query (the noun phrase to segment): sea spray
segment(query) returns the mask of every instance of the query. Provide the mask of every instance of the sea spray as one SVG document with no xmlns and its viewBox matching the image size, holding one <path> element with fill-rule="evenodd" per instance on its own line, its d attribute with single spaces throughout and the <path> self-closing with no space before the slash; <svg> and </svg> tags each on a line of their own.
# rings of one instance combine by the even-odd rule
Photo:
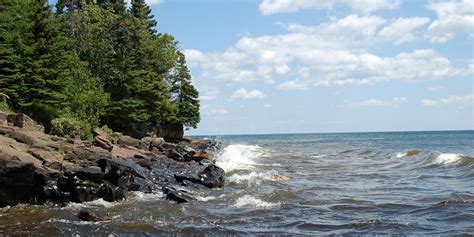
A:
<svg viewBox="0 0 474 237">
<path fill-rule="evenodd" d="M 264 151 L 261 147 L 253 145 L 233 144 L 224 148 L 218 155 L 216 161 L 216 165 L 224 169 L 225 172 L 229 172 L 237 170 L 246 170 L 251 169 L 257 164 L 255 160 L 263 155 Z"/>
</svg>

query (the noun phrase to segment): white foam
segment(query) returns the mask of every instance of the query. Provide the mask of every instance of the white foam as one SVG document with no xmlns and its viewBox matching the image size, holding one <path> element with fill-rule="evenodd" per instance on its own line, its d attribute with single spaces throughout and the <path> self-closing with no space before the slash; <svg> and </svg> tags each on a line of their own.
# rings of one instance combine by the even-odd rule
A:
<svg viewBox="0 0 474 237">
<path fill-rule="evenodd" d="M 314 158 L 322 158 L 328 156 L 326 155 L 312 155 L 309 157 Z"/>
<path fill-rule="evenodd" d="M 230 145 L 223 149 L 223 151 L 218 154 L 216 160 L 216 164 L 222 168 L 227 172 L 235 170 L 245 170 L 252 169 L 256 164 L 255 160 L 263 155 L 265 153 L 261 147 L 253 145 L 234 144 Z"/>
<path fill-rule="evenodd" d="M 162 199 L 164 196 L 165 195 L 161 192 L 145 193 L 138 191 L 133 191 L 135 192 L 131 192 L 131 197 L 129 198 L 133 200 L 144 201 L 154 201 L 160 199 Z"/>
<path fill-rule="evenodd" d="M 212 200 L 219 199 L 217 198 L 222 198 L 226 196 L 225 194 L 222 194 L 218 196 L 208 196 L 204 197 L 198 196 L 195 198 L 200 201 L 205 202 Z"/>
<path fill-rule="evenodd" d="M 98 222 L 90 221 L 75 221 L 64 219 L 53 218 L 49 219 L 45 222 L 52 223 L 61 223 L 68 224 L 85 225 L 99 225 L 105 222 L 109 222 L 107 221 L 96 221 Z"/>
<path fill-rule="evenodd" d="M 435 158 L 433 162 L 435 164 L 450 164 L 458 162 L 463 156 L 462 154 L 446 153 L 442 153 Z"/>
<path fill-rule="evenodd" d="M 121 203 L 117 201 L 115 202 L 110 202 L 106 201 L 101 198 L 93 201 L 80 203 L 70 203 L 66 206 L 63 208 L 70 209 L 74 209 L 72 210 L 88 207 L 100 207 L 109 208 L 120 204 Z"/>
<path fill-rule="evenodd" d="M 263 209 L 276 207 L 280 205 L 280 203 L 272 203 L 264 201 L 260 199 L 254 197 L 250 195 L 245 195 L 245 196 L 238 198 L 233 206 L 239 208 L 247 207 L 250 208 L 255 208 L 259 209 L 263 208 Z"/>
<path fill-rule="evenodd" d="M 267 172 L 253 172 L 246 174 L 237 174 L 239 173 L 234 174 L 227 178 L 228 182 L 233 183 L 239 184 L 246 183 L 250 186 L 253 185 L 257 185 L 261 184 L 261 182 L 266 180 L 271 181 L 284 181 L 288 179 L 288 177 L 280 175 L 275 171 L 269 171 Z"/>
<path fill-rule="evenodd" d="M 413 150 L 413 149 L 411 150 L 407 150 L 403 152 L 400 152 L 396 154 L 396 158 L 398 158 L 409 157 L 418 155 L 421 152 L 417 150 Z"/>
</svg>

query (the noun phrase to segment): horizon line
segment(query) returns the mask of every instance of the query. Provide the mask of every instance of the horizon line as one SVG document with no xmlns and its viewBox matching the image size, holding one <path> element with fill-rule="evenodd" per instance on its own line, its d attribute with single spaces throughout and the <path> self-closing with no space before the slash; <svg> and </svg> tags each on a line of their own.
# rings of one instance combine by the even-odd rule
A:
<svg viewBox="0 0 474 237">
<path fill-rule="evenodd" d="M 204 137 L 227 136 L 244 136 L 267 135 L 296 135 L 323 134 L 342 134 L 365 133 L 389 133 L 412 132 L 459 132 L 474 131 L 474 127 L 473 129 L 451 129 L 429 130 L 408 130 L 400 131 L 402 130 L 384 131 L 364 131 L 342 132 L 299 132 L 277 133 L 252 133 L 230 134 L 205 134 L 185 135 L 184 137 Z"/>
</svg>

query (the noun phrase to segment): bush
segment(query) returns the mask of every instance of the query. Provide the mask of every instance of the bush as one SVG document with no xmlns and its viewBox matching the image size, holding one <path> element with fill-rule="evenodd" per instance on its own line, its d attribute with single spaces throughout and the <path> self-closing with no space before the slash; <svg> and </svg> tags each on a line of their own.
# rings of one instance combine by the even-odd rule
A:
<svg viewBox="0 0 474 237">
<path fill-rule="evenodd" d="M 5 100 L 0 100 L 0 111 L 5 112 L 3 113 L 9 114 L 13 113 L 13 112 L 9 105 L 8 106 L 8 102 Z"/>
<path fill-rule="evenodd" d="M 106 125 L 103 125 L 101 128 L 101 130 L 108 134 L 109 135 L 113 135 L 113 130 Z"/>
<path fill-rule="evenodd" d="M 51 127 L 50 132 L 56 135 L 70 138 L 74 138 L 79 137 L 86 140 L 92 140 L 91 126 L 87 123 L 76 118 L 71 116 L 64 116 L 51 120 Z"/>
</svg>

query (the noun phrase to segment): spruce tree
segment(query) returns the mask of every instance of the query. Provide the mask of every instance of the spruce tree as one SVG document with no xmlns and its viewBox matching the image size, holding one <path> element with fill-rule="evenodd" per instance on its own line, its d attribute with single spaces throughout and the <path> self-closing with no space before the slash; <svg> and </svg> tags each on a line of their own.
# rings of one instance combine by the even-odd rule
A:
<svg viewBox="0 0 474 237">
<path fill-rule="evenodd" d="M 173 84 L 171 90 L 177 109 L 176 118 L 177 121 L 186 127 L 191 128 L 196 128 L 200 120 L 200 115 L 199 108 L 200 110 L 199 94 L 197 90 L 191 83 L 191 76 L 189 70 L 186 65 L 185 55 L 180 52 L 178 52 L 179 57 L 178 58 L 176 69 L 176 73 Z"/>
<path fill-rule="evenodd" d="M 10 102 L 16 110 L 20 108 L 19 104 L 22 100 L 26 87 L 24 86 L 23 79 L 21 72 L 21 66 L 22 62 L 19 48 L 21 33 L 20 28 L 24 26 L 24 21 L 21 20 L 19 9 L 14 0 L 7 0 L 0 2 L 0 92 L 5 94 L 10 98 Z"/>
</svg>

